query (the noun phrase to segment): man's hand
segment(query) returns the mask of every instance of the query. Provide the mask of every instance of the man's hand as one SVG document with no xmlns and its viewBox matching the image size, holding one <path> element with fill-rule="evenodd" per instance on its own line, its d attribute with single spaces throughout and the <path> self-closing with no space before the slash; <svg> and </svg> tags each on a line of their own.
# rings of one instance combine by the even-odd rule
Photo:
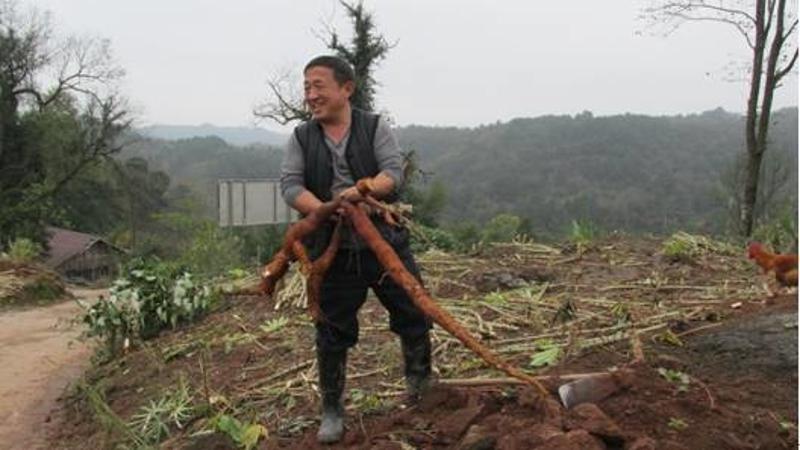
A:
<svg viewBox="0 0 800 450">
<path fill-rule="evenodd" d="M 354 185 L 342 191 L 338 197 L 350 202 L 355 203 L 362 201 L 363 199 L 362 195 L 360 194 L 358 190 Z"/>
</svg>

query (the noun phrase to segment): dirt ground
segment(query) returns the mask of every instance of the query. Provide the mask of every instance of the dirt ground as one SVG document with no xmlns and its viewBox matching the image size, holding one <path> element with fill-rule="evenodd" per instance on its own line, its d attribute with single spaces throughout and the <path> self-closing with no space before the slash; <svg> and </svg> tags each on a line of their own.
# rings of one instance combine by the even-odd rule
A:
<svg viewBox="0 0 800 450">
<path fill-rule="evenodd" d="M 381 417 L 352 419 L 343 444 L 331 447 L 318 446 L 312 429 L 299 441 L 277 442 L 266 448 L 340 448 L 353 449 L 374 448 L 403 450 L 407 448 L 504 449 L 667 449 L 671 450 L 720 449 L 797 449 L 797 317 L 795 297 L 786 296 L 773 300 L 762 310 L 742 315 L 721 326 L 687 339 L 681 349 L 658 345 L 646 346 L 646 363 L 630 367 L 632 373 L 619 392 L 595 404 L 584 404 L 553 415 L 542 409 L 530 388 L 486 387 L 457 388 L 441 386 L 419 406 Z M 626 363 L 618 352 L 602 351 L 582 358 L 573 365 L 560 368 L 563 373 L 588 372 Z M 660 368 L 679 370 L 690 375 L 691 379 L 685 393 L 658 374 Z M 559 383 L 548 383 L 554 392 Z"/>
<path fill-rule="evenodd" d="M 660 240 L 610 240 L 581 256 L 566 252 L 544 256 L 539 249 L 497 248 L 460 260 L 444 255 L 422 260 L 429 291 L 473 332 L 513 364 L 541 374 L 571 374 L 622 369 L 617 378 L 619 389 L 607 398 L 566 411 L 554 406 L 555 394 L 547 404 L 538 401 L 533 390 L 519 385 L 439 386 L 418 406 L 404 406 L 401 356 L 397 338 L 388 331 L 386 312 L 370 299 L 360 313 L 361 340 L 348 357 L 346 436 L 342 443 L 325 448 L 362 449 L 614 449 L 635 450 L 774 449 L 797 448 L 797 294 L 766 298 L 758 272 L 738 253 L 714 254 L 689 263 L 665 260 L 658 255 Z M 167 333 L 132 352 L 94 368 L 87 377 L 116 416 L 126 421 L 148 403 L 187 381 L 199 408 L 211 402 L 213 410 L 265 426 L 269 433 L 258 448 L 320 448 L 315 442 L 318 405 L 312 327 L 302 310 L 275 309 L 273 304 L 258 297 L 234 297 L 202 322 Z M 125 435 L 108 427 L 82 396 L 76 395 L 63 401 L 48 439 L 60 449 L 113 448 L 126 440 Z M 434 334 L 435 372 L 444 380 L 500 376 L 438 329 Z M 179 430 L 173 427 L 161 448 L 216 449 L 238 448 L 227 436 L 210 430 L 208 415 L 199 416 Z M 620 319 L 641 328 L 645 362 L 633 365 L 630 343 L 612 332 L 596 338 L 593 331 L 614 329 Z M 531 369 L 530 359 L 543 335 L 563 345 L 564 354 L 553 367 Z M 268 330 L 279 318 L 288 320 L 278 332 Z M 535 286 L 534 291 L 514 291 L 520 286 Z M 562 326 L 556 323 L 567 310 L 569 315 Z M 550 381 L 547 386 L 554 391 L 561 382 Z"/>
<path fill-rule="evenodd" d="M 47 434 L 44 429 L 50 420 L 50 414 L 57 405 L 57 400 L 68 386 L 81 375 L 88 365 L 92 350 L 87 344 L 75 341 L 81 331 L 70 323 L 81 310 L 74 300 L 69 299 L 52 306 L 13 311 L 9 310 L 0 314 L 0 378 L 2 382 L 0 386 L 0 449 L 28 449 L 51 448 L 46 439 Z M 101 290 L 72 290 L 73 296 L 92 300 L 100 294 Z"/>
</svg>

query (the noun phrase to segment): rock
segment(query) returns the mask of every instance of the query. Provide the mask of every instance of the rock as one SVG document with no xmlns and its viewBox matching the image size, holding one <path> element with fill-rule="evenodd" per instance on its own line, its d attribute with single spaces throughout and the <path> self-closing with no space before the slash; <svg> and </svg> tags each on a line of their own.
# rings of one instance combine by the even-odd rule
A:
<svg viewBox="0 0 800 450">
<path fill-rule="evenodd" d="M 621 444 L 624 440 L 624 435 L 619 426 L 600 409 L 597 405 L 590 403 L 583 403 L 570 410 L 566 422 L 567 430 L 585 430 L 590 433 L 601 438 L 610 444 Z"/>
<path fill-rule="evenodd" d="M 514 289 L 516 288 L 523 287 L 527 284 L 524 279 L 508 272 L 487 272 L 480 275 L 478 282 L 478 284 L 483 291 L 490 291 Z"/>
<path fill-rule="evenodd" d="M 625 450 L 656 450 L 656 442 L 654 439 L 647 437 L 638 437 L 631 442 L 625 446 Z"/>
<path fill-rule="evenodd" d="M 436 428 L 442 432 L 445 436 L 449 436 L 456 439 L 462 435 L 467 429 L 483 411 L 483 405 L 477 405 L 471 407 L 463 408 L 452 413 L 445 419 L 436 424 Z"/>
<path fill-rule="evenodd" d="M 607 450 L 606 445 L 598 438 L 583 430 L 575 430 L 561 434 L 550 439 L 540 446 L 535 447 L 538 450 Z"/>
<path fill-rule="evenodd" d="M 681 444 L 674 441 L 668 440 L 666 441 L 661 441 L 660 443 L 659 450 L 690 450 L 689 448 Z"/>
<path fill-rule="evenodd" d="M 726 449 L 737 450 L 753 450 L 754 446 L 751 445 L 744 442 L 740 439 L 734 434 L 730 432 L 724 434 L 721 439 Z"/>
<path fill-rule="evenodd" d="M 377 443 L 371 443 L 370 450 L 403 450 L 402 445 L 396 442 L 388 442 L 385 441 Z"/>
<path fill-rule="evenodd" d="M 497 450 L 510 450 L 534 448 L 539 448 L 538 446 L 543 445 L 547 442 L 564 434 L 561 429 L 552 425 L 544 423 L 537 423 L 529 427 L 518 429 L 500 436 L 497 442 Z"/>
<path fill-rule="evenodd" d="M 544 403 L 537 390 L 527 387 L 521 390 L 518 402 L 519 405 L 531 409 L 537 418 L 540 418 L 546 423 L 550 424 L 559 428 L 563 428 L 562 407 L 558 400 L 550 396 L 544 399 Z"/>
<path fill-rule="evenodd" d="M 654 364 L 660 367 L 664 367 L 665 369 L 682 371 L 686 369 L 686 363 L 678 358 L 670 355 L 660 354 L 655 357 Z"/>
<path fill-rule="evenodd" d="M 539 443 L 543 443 L 557 436 L 564 434 L 562 430 L 555 427 L 549 424 L 544 423 L 535 425 L 529 431 L 532 436 L 535 436 Z"/>
<path fill-rule="evenodd" d="M 445 407 L 445 405 L 451 409 L 456 409 L 461 408 L 467 405 L 468 399 L 462 392 L 444 385 L 439 384 L 435 384 L 430 390 L 426 391 L 417 405 L 417 409 L 422 412 L 430 412 Z"/>
<path fill-rule="evenodd" d="M 489 450 L 494 448 L 497 440 L 495 436 L 490 435 L 487 428 L 477 424 L 469 427 L 465 435 L 456 447 L 459 450 Z"/>
</svg>

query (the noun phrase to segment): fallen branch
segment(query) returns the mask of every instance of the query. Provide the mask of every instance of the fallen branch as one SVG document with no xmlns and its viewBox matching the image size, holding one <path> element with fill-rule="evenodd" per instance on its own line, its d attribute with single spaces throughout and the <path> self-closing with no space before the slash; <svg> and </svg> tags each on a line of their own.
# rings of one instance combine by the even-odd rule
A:
<svg viewBox="0 0 800 450">
<path fill-rule="evenodd" d="M 500 377 L 496 378 L 472 378 L 450 379 L 441 379 L 437 381 L 440 384 L 451 386 L 461 386 L 465 387 L 474 386 L 499 385 L 504 385 L 513 384 L 511 385 L 527 384 L 527 382 L 517 378 L 507 377 Z M 606 375 L 610 372 L 591 372 L 589 373 L 566 374 L 558 375 L 545 375 L 533 376 L 532 378 L 540 381 L 559 380 L 576 380 Z"/>
<path fill-rule="evenodd" d="M 311 359 L 300 363 L 274 374 L 264 379 L 260 379 L 255 381 L 242 389 L 242 391 L 249 391 L 253 389 L 263 385 L 279 379 L 285 376 L 299 371 L 307 368 L 311 366 L 315 361 L 315 359 Z"/>
<path fill-rule="evenodd" d="M 645 358 L 643 350 L 643 346 L 638 331 L 633 331 L 630 338 L 632 355 L 633 355 L 632 362 L 633 364 L 637 364 L 645 362 Z"/>
</svg>

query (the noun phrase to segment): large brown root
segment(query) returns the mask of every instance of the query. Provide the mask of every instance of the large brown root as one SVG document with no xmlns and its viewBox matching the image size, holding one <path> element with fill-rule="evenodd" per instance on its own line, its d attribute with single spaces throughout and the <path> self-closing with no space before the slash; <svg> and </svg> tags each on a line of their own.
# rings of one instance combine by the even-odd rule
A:
<svg viewBox="0 0 800 450">
<path fill-rule="evenodd" d="M 304 247 L 299 241 L 302 237 L 320 227 L 339 207 L 343 208 L 356 231 L 368 245 L 391 278 L 406 291 L 416 306 L 432 320 L 458 339 L 465 345 L 488 363 L 509 375 L 535 387 L 541 395 L 541 400 L 546 402 L 549 394 L 540 382 L 502 360 L 485 347 L 432 299 L 419 282 L 405 267 L 390 245 L 386 242 L 364 212 L 358 207 L 351 203 L 338 199 L 324 204 L 310 215 L 288 228 L 282 247 L 265 267 L 262 274 L 261 292 L 266 295 L 272 294 L 276 283 L 285 273 L 292 258 L 295 257 L 300 261 L 308 275 L 308 284 L 309 312 L 316 321 L 323 320 L 320 305 L 321 284 L 325 274 L 333 261 L 339 246 L 339 224 L 327 249 L 316 261 L 311 262 Z M 359 180 L 356 187 L 368 200 L 372 187 L 371 180 Z"/>
<path fill-rule="evenodd" d="M 312 263 L 307 282 L 308 304 L 309 313 L 316 323 L 324 319 L 321 310 L 320 303 L 322 282 L 326 273 L 334 260 L 339 248 L 341 220 L 335 228 L 329 244 L 325 251 Z"/>
<path fill-rule="evenodd" d="M 286 233 L 282 247 L 276 253 L 272 260 L 266 265 L 262 271 L 262 279 L 259 289 L 263 295 L 268 296 L 272 294 L 275 288 L 276 283 L 284 276 L 295 252 L 295 243 L 299 243 L 303 237 L 317 229 L 341 206 L 341 199 L 336 199 L 325 203 L 307 216 L 289 227 Z"/>
<path fill-rule="evenodd" d="M 522 372 L 499 358 L 477 340 L 450 315 L 433 300 L 419 282 L 405 267 L 391 246 L 383 238 L 363 211 L 346 201 L 342 205 L 357 232 L 364 240 L 392 279 L 406 291 L 416 306 L 435 322 L 451 334 L 488 363 L 515 378 L 519 379 L 536 388 L 544 398 L 548 397 L 548 392 L 541 383 L 533 377 Z"/>
</svg>

